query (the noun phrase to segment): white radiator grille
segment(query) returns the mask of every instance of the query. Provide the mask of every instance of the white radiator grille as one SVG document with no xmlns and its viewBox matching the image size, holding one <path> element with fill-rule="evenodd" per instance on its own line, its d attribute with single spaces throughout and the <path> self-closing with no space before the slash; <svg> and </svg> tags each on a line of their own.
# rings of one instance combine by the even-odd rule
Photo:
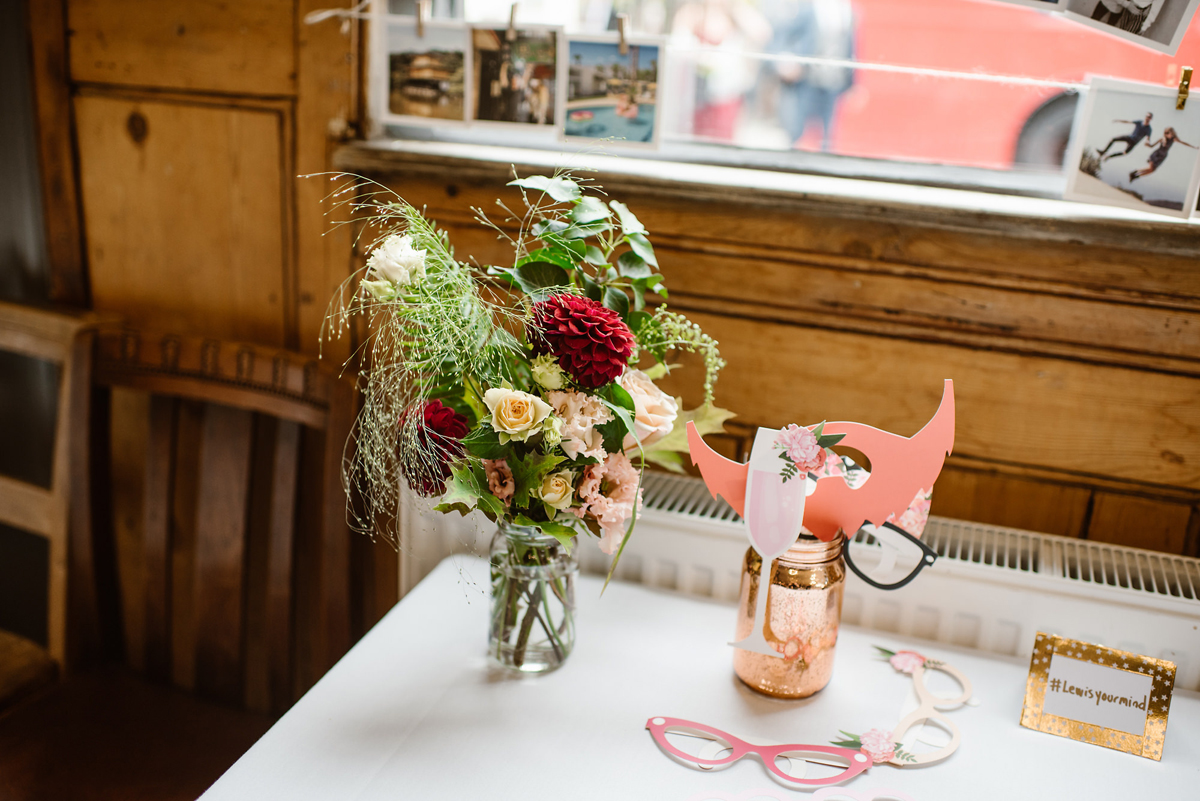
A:
<svg viewBox="0 0 1200 801">
<path fill-rule="evenodd" d="M 1177 687 L 1200 690 L 1200 560 L 932 516 L 922 538 L 936 550 L 940 558 L 908 586 L 893 592 L 877 591 L 852 576 L 848 577 L 842 619 L 849 624 L 1013 656 L 1028 657 L 1038 630 L 1168 659 L 1178 664 Z M 643 512 L 619 566 L 616 578 L 730 602 L 738 598 L 741 564 L 748 542 L 739 516 L 724 502 L 712 498 L 701 480 L 655 473 L 645 475 Z M 480 516 L 421 514 L 419 502 L 407 504 L 402 527 L 403 546 L 401 588 L 406 591 L 451 552 L 471 552 L 484 556 L 494 528 Z M 604 574 L 610 562 L 590 538 L 578 548 L 582 570 Z"/>
</svg>

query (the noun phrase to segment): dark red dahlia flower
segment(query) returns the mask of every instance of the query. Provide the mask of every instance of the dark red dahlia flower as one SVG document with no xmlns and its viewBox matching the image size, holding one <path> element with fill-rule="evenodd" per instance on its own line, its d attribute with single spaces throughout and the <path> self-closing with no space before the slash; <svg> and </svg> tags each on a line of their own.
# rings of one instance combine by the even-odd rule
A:
<svg viewBox="0 0 1200 801">
<path fill-rule="evenodd" d="M 415 441 L 401 439 L 401 470 L 408 484 L 418 493 L 427 497 L 435 497 L 445 492 L 445 484 L 450 475 L 450 462 L 464 454 L 464 448 L 460 441 L 469 433 L 467 418 L 446 406 L 439 399 L 424 403 L 422 410 L 422 421 Z"/>
<path fill-rule="evenodd" d="M 533 316 L 528 328 L 528 337 L 536 354 L 552 353 L 562 367 L 582 387 L 596 389 L 618 378 L 624 371 L 634 345 L 633 333 L 618 313 L 586 297 L 561 292 L 533 305 Z"/>
</svg>

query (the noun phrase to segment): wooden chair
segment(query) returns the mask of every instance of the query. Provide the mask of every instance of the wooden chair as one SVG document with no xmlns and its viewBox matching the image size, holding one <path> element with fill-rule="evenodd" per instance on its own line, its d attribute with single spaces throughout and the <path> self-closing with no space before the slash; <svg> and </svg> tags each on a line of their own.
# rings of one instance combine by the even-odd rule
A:
<svg viewBox="0 0 1200 801">
<path fill-rule="evenodd" d="M 195 798 L 350 647 L 354 635 L 377 617 L 351 598 L 372 580 L 361 578 L 363 566 L 378 550 L 363 550 L 371 542 L 348 531 L 341 475 L 342 453 L 354 420 L 354 385 L 317 360 L 281 350 L 199 338 L 105 329 L 95 334 L 93 444 L 116 478 L 116 496 L 97 490 L 96 498 L 117 497 L 116 510 L 97 503 L 92 514 L 98 536 L 113 536 L 121 554 L 121 614 L 128 671 L 82 676 L 0 718 L 0 798 L 72 797 L 82 787 L 92 787 L 88 798 Z M 66 779 L 45 769 L 70 748 L 79 774 Z M 74 720 L 68 732 L 42 722 L 71 715 L 71 709 L 91 720 Z M 389 551 L 377 569 L 397 572 Z"/>
<path fill-rule="evenodd" d="M 126 597 L 124 620 L 141 622 L 140 652 L 129 659 L 152 679 L 167 681 L 207 698 L 260 711 L 282 712 L 351 646 L 350 541 L 341 476 L 343 450 L 354 419 L 354 387 L 317 360 L 285 351 L 213 340 L 123 331 L 102 331 L 98 337 L 94 382 L 107 390 L 141 395 L 145 414 L 144 447 L 125 448 L 143 463 L 140 519 L 121 540 L 140 533 L 143 587 L 139 597 Z"/>
<path fill-rule="evenodd" d="M 57 367 L 58 385 L 50 485 L 46 487 L 0 474 L 0 522 L 46 539 L 48 548 L 46 647 L 13 633 L 0 630 L 0 709 L 52 681 L 58 673 L 98 639 L 93 578 L 92 540 L 86 517 L 72 511 L 86 508 L 86 486 L 71 466 L 87 460 L 87 421 L 94 320 L 89 316 L 67 314 L 0 302 L 0 351 L 51 363 Z M 72 639 L 68 639 L 68 607 L 71 607 Z"/>
</svg>

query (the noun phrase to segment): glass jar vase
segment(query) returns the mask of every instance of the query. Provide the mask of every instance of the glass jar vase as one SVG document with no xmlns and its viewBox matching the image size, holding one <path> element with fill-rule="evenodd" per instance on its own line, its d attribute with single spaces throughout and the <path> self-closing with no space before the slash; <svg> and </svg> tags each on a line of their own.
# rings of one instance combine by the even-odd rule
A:
<svg viewBox="0 0 1200 801">
<path fill-rule="evenodd" d="M 755 690 L 777 698 L 801 698 L 809 696 L 824 688 L 831 678 L 842 605 L 845 569 L 842 553 L 843 539 L 840 535 L 828 543 L 803 534 L 790 549 L 772 563 L 766 622 L 762 621 L 764 638 L 783 658 L 735 648 L 734 669 L 740 679 Z M 751 547 L 746 553 L 740 587 L 739 608 L 735 640 L 741 640 L 750 633 L 756 610 L 761 558 Z"/>
<path fill-rule="evenodd" d="M 521 527 L 502 522 L 491 542 L 490 553 L 492 598 L 489 640 L 489 656 L 492 662 L 504 668 L 525 673 L 541 673 L 555 669 L 563 663 L 573 648 L 575 633 L 575 583 L 578 572 L 578 561 L 558 540 L 535 527 Z"/>
</svg>

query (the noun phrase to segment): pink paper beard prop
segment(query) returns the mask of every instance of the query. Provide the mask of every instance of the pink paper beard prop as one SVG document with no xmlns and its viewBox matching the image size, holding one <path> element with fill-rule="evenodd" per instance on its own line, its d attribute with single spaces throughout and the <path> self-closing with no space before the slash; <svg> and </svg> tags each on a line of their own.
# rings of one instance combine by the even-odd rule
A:
<svg viewBox="0 0 1200 801">
<path fill-rule="evenodd" d="M 914 437 L 906 438 L 859 423 L 834 422 L 824 425 L 824 434 L 845 434 L 839 445 L 854 448 L 864 453 L 871 463 L 871 475 L 858 489 L 853 489 L 843 480 L 821 480 L 816 490 L 806 501 L 803 525 L 824 541 L 829 541 L 841 530 L 851 536 L 867 523 L 882 525 L 891 516 L 902 517 L 922 490 L 932 488 L 953 445 L 955 424 L 955 406 L 952 380 L 946 379 L 943 398 L 933 418 Z M 688 423 L 688 436 L 690 453 L 712 495 L 722 497 L 744 517 L 749 467 L 722 457 L 706 445 L 693 425 Z"/>
</svg>

